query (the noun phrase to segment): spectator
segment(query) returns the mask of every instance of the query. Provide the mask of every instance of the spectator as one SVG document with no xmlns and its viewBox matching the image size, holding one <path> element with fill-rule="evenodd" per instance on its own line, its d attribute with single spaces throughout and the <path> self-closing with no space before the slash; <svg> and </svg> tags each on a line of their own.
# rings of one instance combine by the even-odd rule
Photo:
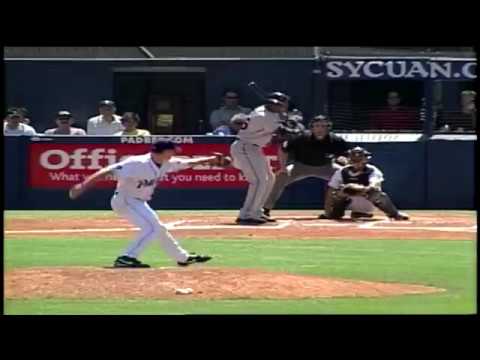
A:
<svg viewBox="0 0 480 360">
<path fill-rule="evenodd" d="M 247 114 L 251 112 L 250 108 L 243 107 L 239 105 L 239 93 L 233 90 L 228 90 L 224 92 L 223 100 L 224 98 L 224 105 L 218 109 L 214 110 L 211 114 L 210 119 L 210 127 L 214 130 L 223 125 L 229 126 L 231 118 L 235 115 L 239 113 Z"/>
<path fill-rule="evenodd" d="M 370 116 L 371 129 L 376 130 L 416 130 L 420 129 L 419 115 L 417 111 L 413 108 L 401 105 L 400 106 L 402 100 L 398 92 L 394 91 L 389 91 L 387 98 L 387 106 L 381 110 L 373 112 Z"/>
<path fill-rule="evenodd" d="M 24 116 L 22 123 L 29 125 L 31 121 L 29 117 L 29 113 L 28 109 L 24 107 L 21 107 L 17 109 L 22 112 Z"/>
<path fill-rule="evenodd" d="M 140 118 L 138 114 L 131 112 L 125 112 L 121 118 L 121 123 L 124 127 L 124 130 L 118 132 L 113 135 L 121 136 L 125 135 L 142 136 L 150 136 L 150 131 L 142 129 L 138 129 L 137 127 L 140 122 Z"/>
<path fill-rule="evenodd" d="M 461 111 L 451 111 L 439 110 L 437 118 L 437 122 L 440 132 L 446 132 L 453 131 L 458 132 L 462 132 L 466 130 L 476 130 L 476 106 L 475 104 L 476 92 L 472 90 L 466 90 L 461 92 Z"/>
<path fill-rule="evenodd" d="M 56 118 L 55 123 L 56 121 L 57 127 L 55 128 L 49 129 L 45 131 L 45 135 L 73 135 L 86 136 L 86 131 L 80 128 L 76 128 L 71 126 L 74 122 L 73 115 L 68 111 L 59 111 Z"/>
<path fill-rule="evenodd" d="M 120 116 L 115 114 L 116 108 L 114 102 L 109 100 L 104 100 L 99 103 L 99 111 L 100 115 L 93 117 L 88 120 L 87 127 L 87 131 L 88 135 L 112 135 L 124 129 L 120 121 Z"/>
<path fill-rule="evenodd" d="M 7 115 L 4 121 L 4 136 L 18 136 L 23 135 L 32 136 L 37 134 L 34 128 L 28 125 L 23 123 L 24 117 L 24 113 L 18 109 L 14 108 L 8 109 Z"/>
</svg>

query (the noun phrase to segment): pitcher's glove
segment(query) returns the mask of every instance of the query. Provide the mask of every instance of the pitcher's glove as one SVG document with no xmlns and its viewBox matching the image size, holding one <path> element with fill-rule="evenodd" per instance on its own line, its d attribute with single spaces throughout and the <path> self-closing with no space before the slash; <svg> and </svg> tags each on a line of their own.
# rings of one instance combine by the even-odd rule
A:
<svg viewBox="0 0 480 360">
<path fill-rule="evenodd" d="M 354 183 L 350 183 L 343 186 L 341 190 L 345 194 L 349 196 L 362 196 L 366 194 L 367 188 L 368 187 L 362 186 L 364 185 Z"/>
<path fill-rule="evenodd" d="M 219 152 L 213 152 L 212 155 L 216 157 L 210 161 L 209 164 L 212 166 L 223 167 L 227 167 L 231 165 L 232 164 L 232 160 L 231 157 Z"/>
</svg>

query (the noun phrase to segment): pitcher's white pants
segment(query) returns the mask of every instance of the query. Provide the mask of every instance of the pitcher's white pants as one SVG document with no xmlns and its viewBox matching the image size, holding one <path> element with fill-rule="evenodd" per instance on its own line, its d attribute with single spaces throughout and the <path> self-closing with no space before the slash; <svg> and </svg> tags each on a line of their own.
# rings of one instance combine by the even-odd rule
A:
<svg viewBox="0 0 480 360">
<path fill-rule="evenodd" d="M 146 201 L 135 198 L 118 193 L 116 193 L 111 200 L 112 209 L 120 216 L 125 218 L 141 229 L 137 236 L 131 243 L 125 251 L 123 255 L 135 258 L 137 258 L 147 245 L 154 240 L 159 240 L 162 247 L 169 256 L 178 262 L 185 262 L 189 255 L 187 251 L 183 249 L 168 231 L 163 223 L 161 223 L 156 213 L 151 208 Z"/>
</svg>

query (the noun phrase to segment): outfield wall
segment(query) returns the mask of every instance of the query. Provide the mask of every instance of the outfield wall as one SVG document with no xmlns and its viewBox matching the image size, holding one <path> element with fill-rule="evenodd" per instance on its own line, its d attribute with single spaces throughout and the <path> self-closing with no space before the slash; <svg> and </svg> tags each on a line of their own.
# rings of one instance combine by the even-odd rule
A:
<svg viewBox="0 0 480 360">
<path fill-rule="evenodd" d="M 77 201 L 70 201 L 67 196 L 67 188 L 100 167 L 119 160 L 121 156 L 146 152 L 150 144 L 128 142 L 145 141 L 139 138 L 101 137 L 5 137 L 4 159 L 5 163 L 5 209 L 20 209 L 44 210 L 65 209 L 110 209 L 109 204 L 114 182 L 106 181 Z M 385 179 L 384 188 L 400 208 L 409 209 L 474 209 L 474 140 L 439 140 L 392 142 L 364 142 L 360 144 L 374 153 L 372 163 L 384 171 Z M 151 204 L 155 209 L 240 209 L 246 190 L 246 182 L 236 169 L 223 170 L 200 167 L 182 173 L 177 177 L 163 179 Z M 325 182 L 318 179 L 304 179 L 288 187 L 278 203 L 278 208 L 303 209 L 323 208 L 323 193 Z M 234 137 L 190 136 L 175 136 L 170 139 L 176 142 L 184 149 L 182 156 L 196 156 L 213 151 L 227 151 Z M 266 150 L 273 165 L 276 161 L 276 151 L 273 147 Z M 164 137 L 153 137 L 154 142 Z"/>
</svg>

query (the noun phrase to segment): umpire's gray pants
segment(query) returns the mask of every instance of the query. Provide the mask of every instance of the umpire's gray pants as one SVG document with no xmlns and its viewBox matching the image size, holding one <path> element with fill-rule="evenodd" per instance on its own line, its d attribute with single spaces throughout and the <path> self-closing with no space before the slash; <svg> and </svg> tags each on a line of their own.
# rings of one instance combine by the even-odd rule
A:
<svg viewBox="0 0 480 360">
<path fill-rule="evenodd" d="M 287 173 L 282 173 L 277 175 L 273 188 L 266 200 L 264 207 L 268 209 L 273 209 L 277 201 L 281 196 L 286 186 L 292 183 L 308 177 L 314 177 L 321 178 L 327 181 L 332 177 L 336 170 L 341 168 L 341 166 L 337 164 L 329 164 L 322 166 L 311 166 L 296 161 L 287 166 Z"/>
<path fill-rule="evenodd" d="M 231 146 L 230 150 L 233 160 L 233 166 L 241 170 L 243 174 L 246 178 L 249 184 L 247 194 L 243 206 L 240 210 L 239 217 L 243 219 L 251 218 L 258 219 L 263 215 L 262 209 L 267 197 L 271 190 L 275 181 L 275 176 L 272 171 L 268 159 L 264 154 L 261 147 L 240 140 L 236 140 Z"/>
</svg>

